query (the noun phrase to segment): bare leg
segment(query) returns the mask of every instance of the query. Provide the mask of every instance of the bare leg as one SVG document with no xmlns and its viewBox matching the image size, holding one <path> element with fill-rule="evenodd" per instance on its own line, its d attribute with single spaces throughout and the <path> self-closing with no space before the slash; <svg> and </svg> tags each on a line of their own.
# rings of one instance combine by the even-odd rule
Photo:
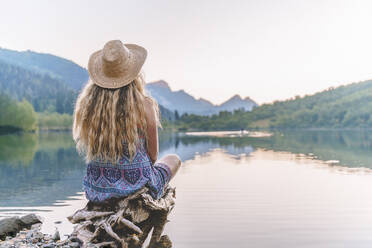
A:
<svg viewBox="0 0 372 248">
<path fill-rule="evenodd" d="M 171 179 L 174 177 L 178 170 L 181 165 L 181 161 L 178 155 L 174 154 L 171 154 L 167 155 L 158 160 L 158 162 L 166 164 L 170 169 L 171 173 Z"/>
</svg>

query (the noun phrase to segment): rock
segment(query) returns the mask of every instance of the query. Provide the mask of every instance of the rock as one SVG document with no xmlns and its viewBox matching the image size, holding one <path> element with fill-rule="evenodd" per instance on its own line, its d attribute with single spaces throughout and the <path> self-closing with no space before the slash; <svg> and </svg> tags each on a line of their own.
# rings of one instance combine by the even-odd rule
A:
<svg viewBox="0 0 372 248">
<path fill-rule="evenodd" d="M 61 240 L 56 242 L 56 244 L 59 248 L 60 247 L 67 244 L 67 243 L 70 241 L 66 239 L 66 240 L 61 241 Z"/>
<path fill-rule="evenodd" d="M 35 223 L 37 224 L 33 224 L 31 227 L 32 230 L 39 230 L 40 229 L 42 224 L 40 223 Z"/>
<path fill-rule="evenodd" d="M 69 238 L 70 241 L 73 242 L 79 242 L 79 240 L 75 235 L 71 235 Z"/>
<path fill-rule="evenodd" d="M 60 234 L 57 228 L 53 236 L 52 237 L 53 240 L 56 241 L 60 240 Z"/>
<path fill-rule="evenodd" d="M 31 230 L 26 234 L 26 239 L 31 239 L 33 235 L 33 232 L 35 231 Z"/>
<path fill-rule="evenodd" d="M 167 222 L 167 216 L 173 208 L 175 203 L 175 189 L 169 187 L 161 199 L 155 200 L 151 197 L 145 188 L 125 198 L 116 198 L 104 204 L 89 202 L 84 209 L 79 210 L 68 219 L 78 222 L 73 231 L 67 239 L 61 240 L 60 234 L 57 228 L 53 235 L 45 234 L 41 233 L 41 219 L 37 216 L 32 214 L 21 217 L 23 218 L 16 217 L 8 218 L 0 222 L 3 233 L 3 239 L 7 240 L 0 243 L 0 248 L 64 248 L 93 247 L 97 248 L 104 247 L 142 247 L 150 234 L 150 241 L 148 247 L 155 248 L 172 248 L 172 243 L 167 235 L 161 235 Z M 24 229 L 24 225 L 31 230 Z"/>
<path fill-rule="evenodd" d="M 44 234 L 38 231 L 37 231 L 33 233 L 32 238 L 32 243 L 37 243 L 42 241 L 44 237 Z"/>
<path fill-rule="evenodd" d="M 14 236 L 21 230 L 23 226 L 23 222 L 21 221 L 19 217 L 15 216 L 17 217 L 12 217 L 4 219 L 0 221 L 0 240 L 4 240 L 6 237 L 7 236 Z"/>
<path fill-rule="evenodd" d="M 73 243 L 69 243 L 69 247 L 75 248 L 79 248 L 80 246 L 81 245 L 77 242 L 71 242 Z"/>
<path fill-rule="evenodd" d="M 20 220 L 24 223 L 23 227 L 29 228 L 33 225 L 38 223 L 42 223 L 42 221 L 41 217 L 38 216 L 34 214 L 30 214 L 26 215 L 20 218 Z"/>
<path fill-rule="evenodd" d="M 52 241 L 52 236 L 48 234 L 45 234 L 43 239 L 45 240 L 43 241 Z"/>
<path fill-rule="evenodd" d="M 49 243 L 51 244 L 45 244 L 41 247 L 44 248 L 54 248 L 57 246 L 53 243 Z"/>
</svg>

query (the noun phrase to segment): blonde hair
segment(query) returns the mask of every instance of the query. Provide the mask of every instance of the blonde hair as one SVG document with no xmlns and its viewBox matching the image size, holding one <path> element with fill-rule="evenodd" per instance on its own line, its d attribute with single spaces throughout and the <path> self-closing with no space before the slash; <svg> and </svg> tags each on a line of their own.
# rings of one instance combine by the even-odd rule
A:
<svg viewBox="0 0 372 248">
<path fill-rule="evenodd" d="M 147 145 L 147 123 L 146 123 L 144 102 L 146 98 L 152 102 L 156 110 L 157 124 L 160 126 L 158 105 L 155 100 L 145 94 L 144 89 L 144 77 L 140 74 L 133 82 L 123 87 L 116 89 L 109 89 L 103 88 L 95 84 L 90 80 L 85 86 L 82 91 L 78 96 L 74 111 L 73 134 L 77 149 L 79 153 L 85 155 L 86 162 L 97 160 L 114 163 L 118 163 L 119 159 L 125 154 L 129 155 L 130 161 L 135 154 L 139 139 L 142 135 L 146 140 Z"/>
</svg>

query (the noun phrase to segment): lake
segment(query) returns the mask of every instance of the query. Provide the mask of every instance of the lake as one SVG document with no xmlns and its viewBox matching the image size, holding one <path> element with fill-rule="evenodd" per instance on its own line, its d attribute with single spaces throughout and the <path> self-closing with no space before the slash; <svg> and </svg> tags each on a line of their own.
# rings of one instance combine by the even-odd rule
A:
<svg viewBox="0 0 372 248">
<path fill-rule="evenodd" d="M 175 247 L 179 248 L 208 247 L 214 248 L 223 247 L 281 247 L 286 248 L 297 247 L 372 247 L 372 131 L 307 131 L 275 132 L 272 136 L 262 137 L 254 137 L 235 135 L 222 135 L 212 136 L 207 134 L 191 135 L 172 133 L 160 133 L 160 156 L 170 153 L 177 153 L 183 161 L 183 165 L 171 184 L 177 188 L 177 196 L 176 207 L 169 217 L 170 221 L 166 226 L 165 233 L 169 235 Z M 36 213 L 45 218 L 42 231 L 52 234 L 57 226 L 62 235 L 72 232 L 72 225 L 67 221 L 66 217 L 85 205 L 86 201 L 81 186 L 86 167 L 76 152 L 70 133 L 58 132 L 42 132 L 38 134 L 6 135 L 0 136 L 0 218 L 31 213 Z"/>
</svg>

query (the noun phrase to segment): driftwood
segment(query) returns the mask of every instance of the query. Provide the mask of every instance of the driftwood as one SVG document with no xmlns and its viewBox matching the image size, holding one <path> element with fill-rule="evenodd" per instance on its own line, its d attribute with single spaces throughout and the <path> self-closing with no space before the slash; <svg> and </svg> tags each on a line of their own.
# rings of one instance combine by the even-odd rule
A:
<svg viewBox="0 0 372 248">
<path fill-rule="evenodd" d="M 137 248 L 142 247 L 152 229 L 153 230 L 148 248 L 169 248 L 173 246 L 167 235 L 162 235 L 165 224 L 168 222 L 167 217 L 175 205 L 175 188 L 168 187 L 165 191 L 164 196 L 158 200 L 154 200 L 148 192 L 147 188 L 142 189 L 130 196 L 120 199 L 115 198 L 103 203 L 98 203 L 88 202 L 84 208 L 77 211 L 71 216 L 68 217 L 69 221 L 76 225 L 69 239 L 78 241 L 82 247 L 108 247 Z"/>
</svg>

